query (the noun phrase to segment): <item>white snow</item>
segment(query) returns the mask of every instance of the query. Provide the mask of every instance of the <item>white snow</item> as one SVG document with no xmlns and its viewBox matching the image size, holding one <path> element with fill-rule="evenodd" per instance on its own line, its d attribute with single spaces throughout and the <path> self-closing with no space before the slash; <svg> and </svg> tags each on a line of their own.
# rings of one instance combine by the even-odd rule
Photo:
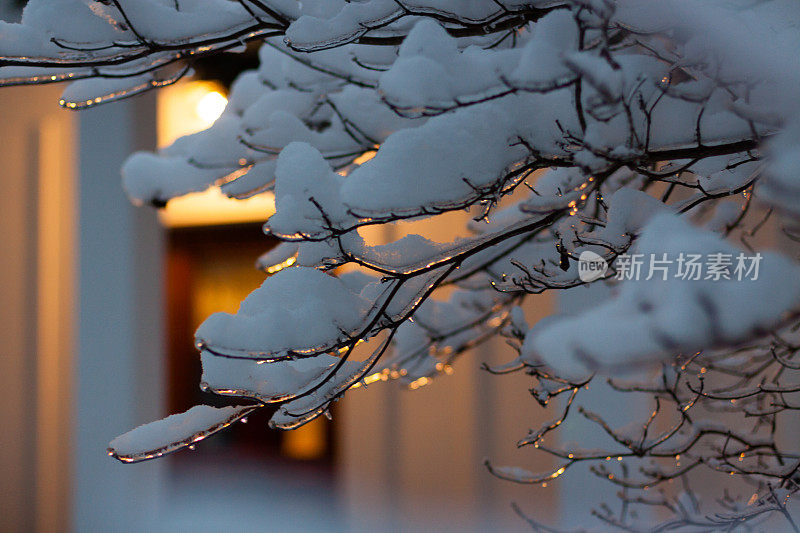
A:
<svg viewBox="0 0 800 533">
<path fill-rule="evenodd" d="M 258 406 L 245 406 L 217 408 L 205 405 L 198 405 L 185 412 L 169 416 L 164 419 L 140 426 L 110 441 L 109 453 L 124 462 L 134 462 L 154 458 L 199 441 L 220 430 L 249 413 Z"/>
</svg>

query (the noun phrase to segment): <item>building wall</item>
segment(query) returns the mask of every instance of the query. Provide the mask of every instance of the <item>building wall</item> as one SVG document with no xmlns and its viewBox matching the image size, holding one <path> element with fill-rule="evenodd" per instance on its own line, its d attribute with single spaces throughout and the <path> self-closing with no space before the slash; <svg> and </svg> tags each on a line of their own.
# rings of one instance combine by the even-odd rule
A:
<svg viewBox="0 0 800 533">
<path fill-rule="evenodd" d="M 0 171 L 4 188 L 0 200 L 0 338 L 3 348 L 0 352 L 0 428 L 0 531 L 141 531 L 155 516 L 161 482 L 159 465 L 129 470 L 106 457 L 105 450 L 109 439 L 139 424 L 162 416 L 161 234 L 153 212 L 132 207 L 121 189 L 119 169 L 125 157 L 136 149 L 155 146 L 155 108 L 153 95 L 77 114 L 60 108 L 57 103 L 63 86 L 5 88 L 0 95 Z"/>
<path fill-rule="evenodd" d="M 78 532 L 91 531 L 135 532 L 152 530 L 158 518 L 157 513 L 163 490 L 163 463 L 156 461 L 140 465 L 124 465 L 107 457 L 106 448 L 111 439 L 137 426 L 164 417 L 163 265 L 163 232 L 152 209 L 143 209 L 132 206 L 120 184 L 120 169 L 126 157 L 136 150 L 155 148 L 155 94 L 151 94 L 80 112 L 78 116 L 79 176 L 77 291 L 76 359 L 72 368 L 76 389 L 73 402 L 75 442 L 72 458 L 74 469 L 73 529 Z"/>
<path fill-rule="evenodd" d="M 0 450 L 0 531 L 56 531 L 69 513 L 69 488 L 71 436 L 70 423 L 72 336 L 73 271 L 75 227 L 75 203 L 73 144 L 75 123 L 74 116 L 56 105 L 60 91 L 57 87 L 4 89 L 0 97 L 3 120 L 0 124 L 0 171 L 4 194 L 0 195 L 0 244 L 0 338 L 3 348 L 0 354 L 0 389 L 4 392 L 0 406 Z"/>
</svg>

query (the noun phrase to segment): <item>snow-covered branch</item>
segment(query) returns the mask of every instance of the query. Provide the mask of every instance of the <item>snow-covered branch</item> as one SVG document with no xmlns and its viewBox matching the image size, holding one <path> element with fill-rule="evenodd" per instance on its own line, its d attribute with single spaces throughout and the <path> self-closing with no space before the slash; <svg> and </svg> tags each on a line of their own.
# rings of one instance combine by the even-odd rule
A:
<svg viewBox="0 0 800 533">
<path fill-rule="evenodd" d="M 491 372 L 526 372 L 532 379 L 533 404 L 555 411 L 549 422 L 518 440 L 558 459 L 554 470 L 540 474 L 487 463 L 494 475 L 523 483 L 553 483 L 582 463 L 619 490 L 620 512 L 603 503 L 594 509 L 601 524 L 631 531 L 654 528 L 636 509 L 659 508 L 667 518 L 654 530 L 735 528 L 777 519 L 797 530 L 786 501 L 798 488 L 799 447 L 779 428 L 800 406 L 796 332 L 800 310 L 800 274 L 792 259 L 756 248 L 756 234 L 772 223 L 796 237 L 800 202 L 800 107 L 795 96 L 800 76 L 800 7 L 788 0 L 747 2 L 658 0 L 467 1 L 433 0 L 205 0 L 194 2 L 155 0 L 31 0 L 19 24 L 0 24 L 0 84 L 68 82 L 61 104 L 74 109 L 104 103 L 176 81 L 190 71 L 193 59 L 212 53 L 236 53 L 246 42 L 261 42 L 259 69 L 242 73 L 233 85 L 227 109 L 214 125 L 155 153 L 135 153 L 123 167 L 125 189 L 135 202 L 161 206 L 186 193 L 217 187 L 233 199 L 274 192 L 277 212 L 265 223 L 265 231 L 283 242 L 257 263 L 270 277 L 232 314 L 212 314 L 197 332 L 205 390 L 252 403 L 224 409 L 199 408 L 138 429 L 112 442 L 112 454 L 125 461 L 148 459 L 190 445 L 267 403 L 281 403 L 272 425 L 291 429 L 321 415 L 351 387 L 395 379 L 415 388 L 452 369 L 457 355 L 494 336 L 504 336 L 514 357 Z M 608 283 L 615 291 L 605 302 L 574 316 L 552 316 L 529 327 L 520 308 L 529 294 L 568 289 L 591 283 Z M 369 243 L 360 229 L 378 225 L 399 236 L 400 221 L 448 218 L 465 209 L 458 240 L 437 243 L 431 235 L 406 234 L 387 243 Z M 583 405 L 584 390 L 604 380 L 615 393 L 653 406 L 641 419 L 617 428 L 599 405 Z M 609 443 L 600 449 L 558 442 L 559 430 L 580 418 Z M 716 500 L 691 489 L 699 477 L 719 474 L 723 489 Z M 524 505 L 514 509 L 538 530 L 556 531 L 524 514 Z"/>
</svg>

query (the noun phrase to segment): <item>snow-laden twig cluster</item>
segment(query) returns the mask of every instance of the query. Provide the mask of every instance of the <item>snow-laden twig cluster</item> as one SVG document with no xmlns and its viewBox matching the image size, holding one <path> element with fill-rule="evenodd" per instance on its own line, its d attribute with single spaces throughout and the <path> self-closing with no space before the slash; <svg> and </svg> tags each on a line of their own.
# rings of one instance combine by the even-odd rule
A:
<svg viewBox="0 0 800 533">
<path fill-rule="evenodd" d="M 281 403 L 271 425 L 290 430 L 322 414 L 351 387 L 396 378 L 416 388 L 450 367 L 458 354 L 500 333 L 517 357 L 491 372 L 527 372 L 535 401 L 554 412 L 552 421 L 520 440 L 559 460 L 555 470 L 539 474 L 487 464 L 495 475 L 522 483 L 550 483 L 583 462 L 620 491 L 618 504 L 599 504 L 594 513 L 604 528 L 701 530 L 747 528 L 776 518 L 797 531 L 787 503 L 797 487 L 800 450 L 787 429 L 800 404 L 798 324 L 800 272 L 794 263 L 774 253 L 762 253 L 758 278 L 652 276 L 621 282 L 607 302 L 573 317 L 552 316 L 529 328 L 520 306 L 527 295 L 614 279 L 630 254 L 732 256 L 748 251 L 770 219 L 780 219 L 789 238 L 796 238 L 800 198 L 800 110 L 796 94 L 800 79 L 800 8 L 793 1 L 501 0 L 303 0 L 31 0 L 19 24 L 0 23 L 0 82 L 7 85 L 71 80 L 61 104 L 74 109 L 107 102 L 176 81 L 204 54 L 238 51 L 247 41 L 261 41 L 259 69 L 242 73 L 232 87 L 228 108 L 210 129 L 181 139 L 158 153 L 135 153 L 124 167 L 124 186 L 134 201 L 162 206 L 174 197 L 215 186 L 234 199 L 274 191 L 277 208 L 264 230 L 283 242 L 258 260 L 270 277 L 243 302 L 237 314 L 212 314 L 197 332 L 205 390 L 247 400 L 241 408 L 198 408 L 134 430 L 111 443 L 110 453 L 125 462 L 144 460 L 190 445 L 268 403 Z M 441 243 L 413 234 L 379 246 L 365 241 L 361 227 L 396 227 L 402 220 L 440 217 L 465 208 L 472 217 L 459 240 Z M 649 414 L 621 429 L 607 422 L 600 405 L 581 405 L 582 390 L 604 379 L 615 393 L 651 403 Z M 561 426 L 582 417 L 611 440 L 603 450 L 554 441 Z M 607 262 L 610 269 L 592 282 L 579 274 L 579 257 L 587 251 Z M 716 494 L 692 489 L 709 472 L 720 474 Z M 534 529 L 554 531 L 517 508 Z M 333 269 L 347 265 L 359 268 L 333 277 Z M 449 299 L 430 297 L 447 289 Z"/>
</svg>

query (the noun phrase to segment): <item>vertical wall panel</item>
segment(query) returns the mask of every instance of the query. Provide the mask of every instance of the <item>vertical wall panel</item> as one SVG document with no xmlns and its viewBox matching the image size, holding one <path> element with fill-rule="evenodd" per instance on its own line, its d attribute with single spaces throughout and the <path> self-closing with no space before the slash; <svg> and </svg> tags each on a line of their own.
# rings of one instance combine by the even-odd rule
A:
<svg viewBox="0 0 800 533">
<path fill-rule="evenodd" d="M 69 278 L 70 251 L 68 242 L 62 242 L 67 247 L 50 248 L 51 242 L 43 242 L 42 237 L 56 232 L 65 238 L 70 228 L 74 205 L 68 197 L 71 172 L 68 138 L 55 153 L 43 151 L 43 125 L 59 130 L 69 137 L 74 115 L 59 108 L 57 101 L 61 89 L 57 87 L 4 88 L 0 97 L 3 120 L 0 124 L 0 177 L 4 191 L 0 198 L 0 336 L 0 388 L 3 392 L 3 401 L 0 405 L 0 450 L 0 531 L 23 531 L 46 530 L 38 518 L 44 513 L 51 517 L 66 505 L 69 488 L 65 469 L 50 479 L 54 492 L 45 499 L 37 479 L 43 455 L 47 455 L 54 469 L 59 470 L 69 462 L 69 431 L 64 425 L 54 426 L 50 423 L 69 412 L 69 403 L 64 403 L 70 380 L 64 373 L 72 352 L 68 337 L 58 337 L 63 343 L 57 365 L 43 367 L 38 356 L 44 346 L 53 347 L 52 338 L 44 339 L 39 335 L 45 327 L 44 321 L 58 315 L 58 321 L 70 315 L 58 306 L 68 304 L 69 293 L 60 294 L 56 303 L 47 299 L 47 291 L 54 289 L 53 285 L 41 286 L 41 276 L 50 268 Z M 65 203 L 52 212 L 41 197 L 40 185 L 44 183 L 44 171 L 54 174 L 47 178 Z M 40 253 L 45 245 L 51 253 L 47 264 L 42 263 Z M 57 328 L 62 334 L 69 334 L 70 324 L 60 322 Z M 60 278 L 66 288 L 72 280 Z M 44 435 L 42 429 L 57 429 Z M 53 372 L 43 377 L 42 371 Z"/>
<path fill-rule="evenodd" d="M 74 144 L 73 114 L 44 117 L 39 124 L 38 147 L 38 201 L 37 270 L 36 445 L 35 485 L 36 489 L 36 530 L 40 532 L 60 531 L 70 517 L 71 463 L 68 459 L 72 446 L 72 424 L 71 407 L 72 397 L 71 366 L 73 361 L 74 331 L 75 240 L 77 199 L 74 181 Z"/>
<path fill-rule="evenodd" d="M 162 311 L 162 236 L 152 210 L 134 208 L 125 196 L 120 183 L 120 166 L 133 150 L 154 147 L 155 115 L 154 95 L 150 95 L 82 111 L 79 116 L 80 217 L 78 287 L 79 322 L 78 329 L 78 360 L 75 368 L 76 392 L 75 411 L 76 429 L 74 462 L 76 491 L 74 526 L 75 531 L 146 531 L 152 524 L 159 499 L 161 464 L 124 465 L 110 459 L 105 453 L 108 442 L 120 433 L 161 416 L 163 395 L 161 315 Z"/>
</svg>

